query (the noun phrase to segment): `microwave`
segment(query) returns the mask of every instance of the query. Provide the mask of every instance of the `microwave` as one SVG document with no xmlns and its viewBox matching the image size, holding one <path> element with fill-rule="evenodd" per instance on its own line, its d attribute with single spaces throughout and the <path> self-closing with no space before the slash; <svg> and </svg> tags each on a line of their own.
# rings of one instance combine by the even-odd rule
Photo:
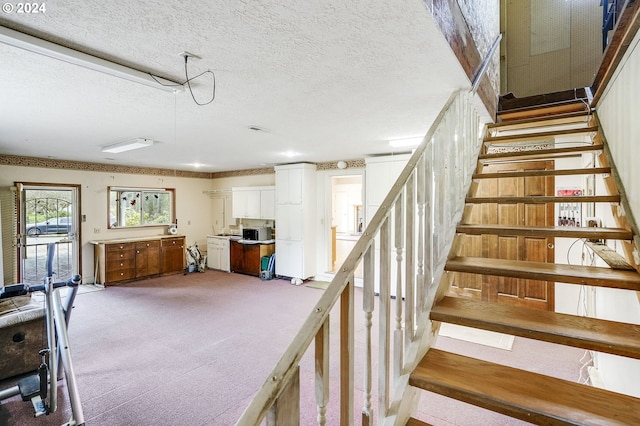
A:
<svg viewBox="0 0 640 426">
<path fill-rule="evenodd" d="M 243 228 L 243 239 L 246 240 L 257 241 L 272 240 L 272 227 L 257 227 L 255 228 Z"/>
</svg>

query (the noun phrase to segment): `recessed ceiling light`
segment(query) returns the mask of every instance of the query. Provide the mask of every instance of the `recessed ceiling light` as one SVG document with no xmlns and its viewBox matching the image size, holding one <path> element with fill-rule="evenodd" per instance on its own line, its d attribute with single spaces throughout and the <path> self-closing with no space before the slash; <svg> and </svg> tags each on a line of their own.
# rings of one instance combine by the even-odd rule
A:
<svg viewBox="0 0 640 426">
<path fill-rule="evenodd" d="M 301 155 L 300 153 L 293 151 L 286 151 L 281 154 L 284 156 L 290 158 L 295 157 Z"/>
</svg>

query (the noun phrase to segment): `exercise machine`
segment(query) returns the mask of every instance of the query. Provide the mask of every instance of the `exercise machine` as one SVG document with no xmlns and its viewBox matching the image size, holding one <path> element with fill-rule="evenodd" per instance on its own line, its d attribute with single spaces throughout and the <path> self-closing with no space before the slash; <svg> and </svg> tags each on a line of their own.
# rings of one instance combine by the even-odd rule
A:
<svg viewBox="0 0 640 426">
<path fill-rule="evenodd" d="M 47 347 L 39 351 L 42 361 L 36 373 L 19 381 L 18 385 L 0 392 L 0 401 L 21 394 L 23 401 L 31 401 L 36 417 L 52 413 L 57 410 L 57 395 L 60 368 L 61 365 L 72 411 L 70 420 L 62 426 L 77 426 L 84 425 L 85 421 L 75 376 L 67 330 L 71 312 L 81 279 L 78 274 L 66 281 L 53 282 L 53 260 L 55 249 L 55 243 L 48 243 L 47 248 L 47 276 L 40 285 L 18 284 L 6 286 L 0 293 L 0 299 L 4 299 L 39 292 L 44 293 L 45 324 L 47 339 Z M 64 287 L 70 287 L 64 305 L 59 290 Z"/>
</svg>

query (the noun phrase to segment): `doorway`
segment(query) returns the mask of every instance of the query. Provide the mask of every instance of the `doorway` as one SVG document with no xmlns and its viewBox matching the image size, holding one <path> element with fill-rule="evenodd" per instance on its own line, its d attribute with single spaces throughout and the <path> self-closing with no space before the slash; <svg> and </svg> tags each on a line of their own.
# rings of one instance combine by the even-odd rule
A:
<svg viewBox="0 0 640 426">
<path fill-rule="evenodd" d="M 456 273 L 451 289 L 452 294 L 462 297 L 468 297 L 490 302 L 550 311 L 555 309 L 554 282 L 526 279 L 462 273 Z M 517 236 L 465 235 L 461 256 L 468 256 L 551 263 L 555 261 L 554 241 L 553 237 Z M 555 219 L 554 204 L 531 203 L 507 204 L 491 203 L 473 206 L 468 223 L 514 226 L 541 227 L 554 225 Z M 531 176 L 495 179 L 487 179 L 479 183 L 477 196 L 482 197 L 517 197 L 552 196 L 555 192 L 555 183 L 553 176 Z M 555 166 L 554 161 L 533 161 L 508 164 L 500 164 L 485 166 L 486 173 L 552 170 Z"/>
<path fill-rule="evenodd" d="M 39 283 L 47 276 L 46 262 L 48 245 L 53 242 L 55 249 L 53 264 L 55 281 L 65 280 L 76 274 L 80 274 L 79 225 L 80 221 L 79 208 L 79 185 L 53 185 L 18 183 L 18 213 L 17 217 L 18 241 L 18 277 L 21 282 L 28 283 Z"/>
<path fill-rule="evenodd" d="M 330 235 L 328 272 L 335 273 L 346 258 L 360 237 L 364 226 L 363 192 L 362 174 L 352 174 L 348 175 L 342 175 L 330 176 L 331 208 Z M 361 266 L 357 268 L 356 276 L 362 276 Z"/>
</svg>

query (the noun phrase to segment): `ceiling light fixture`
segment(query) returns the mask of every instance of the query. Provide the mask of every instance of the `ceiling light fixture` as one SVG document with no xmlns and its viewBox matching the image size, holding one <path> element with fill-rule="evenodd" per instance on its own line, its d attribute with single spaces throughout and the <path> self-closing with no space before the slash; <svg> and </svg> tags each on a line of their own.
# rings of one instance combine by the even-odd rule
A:
<svg viewBox="0 0 640 426">
<path fill-rule="evenodd" d="M 179 92 L 184 91 L 184 86 L 180 83 L 159 77 L 84 53 L 38 38 L 0 26 L 0 43 L 16 47 L 38 54 L 100 72 L 158 89 L 171 92 Z"/>
<path fill-rule="evenodd" d="M 282 155 L 289 158 L 292 158 L 297 156 L 301 154 L 300 153 L 293 151 L 285 151 L 287 152 L 283 152 Z"/>
<path fill-rule="evenodd" d="M 132 150 L 150 146 L 154 144 L 154 142 L 152 139 L 140 138 L 131 140 L 112 144 L 102 147 L 101 152 L 114 153 L 119 153 Z"/>
<path fill-rule="evenodd" d="M 390 146 L 398 148 L 403 147 L 413 147 L 417 146 L 422 142 L 423 138 L 421 137 L 413 137 L 411 138 L 400 139 L 394 140 L 390 140 L 389 143 Z"/>
</svg>

